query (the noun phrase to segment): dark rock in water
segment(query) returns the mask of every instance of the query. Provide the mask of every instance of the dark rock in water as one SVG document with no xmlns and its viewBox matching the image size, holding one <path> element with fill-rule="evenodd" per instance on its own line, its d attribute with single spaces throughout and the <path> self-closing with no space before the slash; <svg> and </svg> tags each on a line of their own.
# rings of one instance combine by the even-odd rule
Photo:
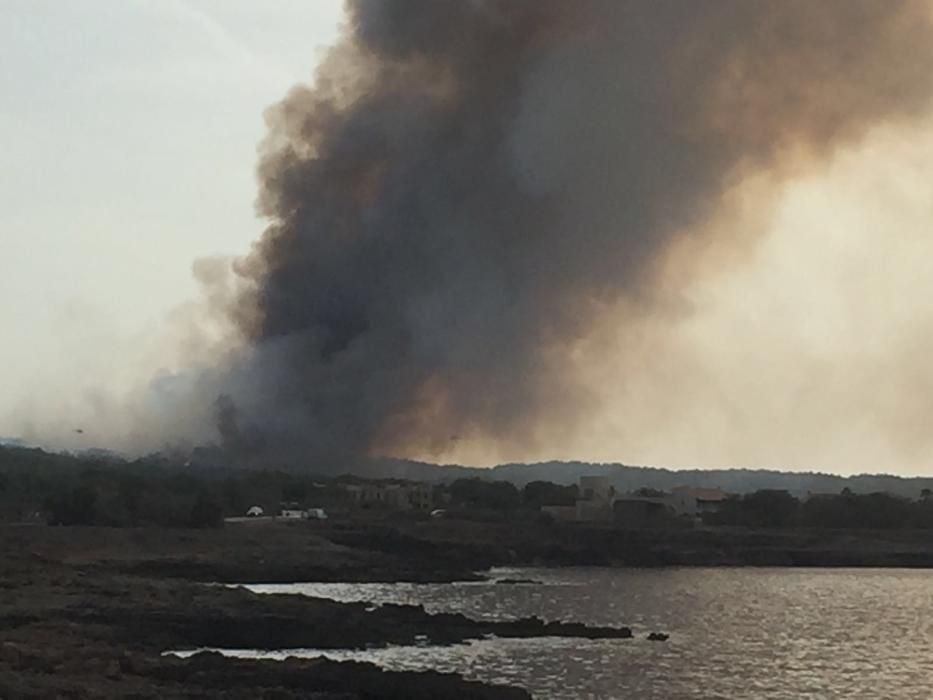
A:
<svg viewBox="0 0 933 700">
<path fill-rule="evenodd" d="M 380 607 L 384 608 L 388 611 L 392 611 L 421 613 L 425 613 L 424 604 L 410 604 L 387 602 L 386 603 L 382 603 Z"/>
<path fill-rule="evenodd" d="M 495 581 L 496 584 L 509 585 L 518 585 L 522 584 L 537 585 L 541 585 L 543 582 L 531 579 L 513 578 L 503 578 Z"/>
<path fill-rule="evenodd" d="M 668 640 L 670 635 L 666 633 L 652 632 L 647 636 L 647 640 L 652 641 L 658 641 L 663 642 Z"/>
<path fill-rule="evenodd" d="M 147 674 L 150 679 L 183 684 L 201 697 L 213 698 L 228 697 L 227 692 L 233 688 L 241 691 L 244 698 L 250 690 L 255 698 L 274 697 L 289 700 L 312 697 L 324 700 L 349 700 L 357 698 L 389 698 L 411 700 L 433 700 L 437 698 L 462 698 L 472 700 L 530 700 L 530 695 L 522 689 L 465 680 L 457 675 L 431 671 L 411 672 L 389 672 L 365 662 L 337 662 L 324 659 L 302 659 L 294 658 L 272 663 L 253 660 L 226 658 L 214 653 L 202 653 L 186 660 L 163 658 Z"/>
<path fill-rule="evenodd" d="M 633 636 L 630 627 L 593 627 L 577 622 L 546 622 L 535 616 L 514 621 L 497 623 L 489 629 L 495 634 L 504 637 L 535 637 L 540 636 L 573 637 L 592 639 L 627 639 Z"/>
</svg>

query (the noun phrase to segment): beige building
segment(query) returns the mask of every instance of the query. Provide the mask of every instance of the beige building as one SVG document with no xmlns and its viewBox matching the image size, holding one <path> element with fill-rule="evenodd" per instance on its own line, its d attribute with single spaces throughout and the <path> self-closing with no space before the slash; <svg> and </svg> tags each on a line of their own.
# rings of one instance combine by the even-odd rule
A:
<svg viewBox="0 0 933 700">
<path fill-rule="evenodd" d="M 698 518 L 705 513 L 715 512 L 729 495 L 717 488 L 679 487 L 672 489 L 671 493 L 642 491 L 626 494 L 618 494 L 607 476 L 582 476 L 579 481 L 579 493 L 575 506 L 543 506 L 541 511 L 551 515 L 555 520 L 585 522 L 614 521 L 633 523 L 646 522 L 662 522 L 665 518 L 680 517 Z"/>
<path fill-rule="evenodd" d="M 354 503 L 366 507 L 383 507 L 389 509 L 407 510 L 411 509 L 428 511 L 433 510 L 435 505 L 434 488 L 432 484 L 418 482 L 406 483 L 391 483 L 369 482 L 358 484 L 343 484 L 342 488 Z"/>
<path fill-rule="evenodd" d="M 615 489 L 611 485 L 608 476 L 581 476 L 579 482 L 579 493 L 576 505 L 576 521 L 611 521 L 613 517 L 613 502 L 615 498 Z"/>
<path fill-rule="evenodd" d="M 671 489 L 670 502 L 676 513 L 680 515 L 695 516 L 700 516 L 705 513 L 715 512 L 728 497 L 727 493 L 718 488 L 707 488 L 682 486 Z"/>
</svg>

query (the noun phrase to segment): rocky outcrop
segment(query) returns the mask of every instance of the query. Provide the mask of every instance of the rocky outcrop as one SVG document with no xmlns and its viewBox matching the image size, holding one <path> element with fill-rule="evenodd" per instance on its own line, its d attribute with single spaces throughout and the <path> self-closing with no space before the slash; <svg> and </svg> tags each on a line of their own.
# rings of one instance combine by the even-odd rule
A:
<svg viewBox="0 0 933 700">
<path fill-rule="evenodd" d="M 529 700 L 531 696 L 525 691 L 517 688 L 465 680 L 458 675 L 433 672 L 389 672 L 367 663 L 291 658 L 281 661 L 233 659 L 214 653 L 202 653 L 187 659 L 116 651 L 109 647 L 92 643 L 79 650 L 59 648 L 31 649 L 22 646 L 13 653 L 7 643 L 0 650 L 0 698 L 42 698 L 49 697 L 94 698 L 132 697 L 142 699 L 206 698 L 211 699 L 241 698 L 253 700 L 257 698 L 335 700 L 358 700 L 378 698 L 433 700 L 437 698 L 463 698 L 469 700 Z"/>
<path fill-rule="evenodd" d="M 333 662 L 321 659 L 244 660 L 203 653 L 189 659 L 160 656 L 164 650 L 208 647 L 278 649 L 291 647 L 360 648 L 419 643 L 451 644 L 493 635 L 504 637 L 566 636 L 628 638 L 632 632 L 624 628 L 595 628 L 532 618 L 503 622 L 477 621 L 458 614 L 429 614 L 422 606 L 349 604 L 289 595 L 256 595 L 245 589 L 187 581 L 178 576 L 186 570 L 201 575 L 222 563 L 222 553 L 230 552 L 229 572 L 256 572 L 286 545 L 292 548 L 274 567 L 319 567 L 334 578 L 349 565 L 362 576 L 366 560 L 373 562 L 372 576 L 431 571 L 426 565 L 391 555 L 334 549 L 293 529 L 213 533 L 160 531 L 118 532 L 99 529 L 45 528 L 0 530 L 0 543 L 5 553 L 0 562 L 0 698 L 72 697 L 77 698 L 262 698 L 341 700 L 381 698 L 461 698 L 517 700 L 530 697 L 523 690 L 471 682 L 451 674 L 387 672 L 370 664 Z M 40 546 L 43 557 L 29 554 Z"/>
<path fill-rule="evenodd" d="M 70 612 L 69 619 L 84 623 L 105 623 L 118 630 L 128 643 L 142 635 L 159 643 L 162 648 L 241 648 L 264 649 L 309 648 L 360 648 L 413 643 L 450 644 L 492 636 L 507 638 L 554 637 L 576 637 L 590 639 L 625 639 L 633 637 L 628 627 L 593 627 L 578 623 L 547 621 L 534 617 L 508 621 L 475 620 L 458 613 L 427 613 L 422 606 L 389 604 L 373 607 L 363 603 L 347 603 L 293 596 L 259 596 L 244 590 L 215 589 L 210 596 L 199 594 L 200 601 L 188 606 L 136 610 L 135 614 L 111 609 L 91 608 Z"/>
<path fill-rule="evenodd" d="M 161 682 L 168 681 L 207 693 L 207 697 L 224 697 L 230 687 L 255 690 L 260 698 L 266 690 L 275 690 L 275 697 L 284 699 L 313 697 L 328 700 L 359 698 L 382 698 L 403 700 L 435 700 L 439 698 L 461 698 L 465 700 L 530 700 L 531 696 L 522 689 L 464 680 L 458 675 L 433 672 L 387 672 L 369 663 L 351 662 L 337 662 L 324 659 L 301 660 L 293 658 L 278 662 L 231 659 L 212 653 L 204 653 L 183 661 L 166 659 L 150 668 L 147 675 Z"/>
</svg>

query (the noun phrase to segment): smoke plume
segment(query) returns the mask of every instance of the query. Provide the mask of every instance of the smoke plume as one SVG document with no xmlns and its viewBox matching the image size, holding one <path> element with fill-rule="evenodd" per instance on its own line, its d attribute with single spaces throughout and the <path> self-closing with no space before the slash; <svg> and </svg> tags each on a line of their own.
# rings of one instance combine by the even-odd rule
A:
<svg viewBox="0 0 933 700">
<path fill-rule="evenodd" d="M 626 316 L 678 316 L 677 289 L 700 272 L 702 256 L 674 253 L 720 246 L 740 248 L 758 232 L 724 225 L 735 188 L 758 177 L 763 208 L 784 181 L 816 168 L 878 126 L 923 116 L 930 104 L 933 36 L 929 3 L 919 0 L 644 0 L 353 0 L 343 38 L 320 65 L 313 86 L 299 86 L 268 112 L 269 135 L 261 148 L 259 209 L 269 226 L 250 254 L 235 265 L 239 293 L 223 308 L 246 349 L 200 386 L 230 448 L 246 444 L 325 453 L 446 453 L 458 439 L 526 447 L 568 436 L 597 406 L 574 370 L 581 344 L 609 313 Z"/>
</svg>

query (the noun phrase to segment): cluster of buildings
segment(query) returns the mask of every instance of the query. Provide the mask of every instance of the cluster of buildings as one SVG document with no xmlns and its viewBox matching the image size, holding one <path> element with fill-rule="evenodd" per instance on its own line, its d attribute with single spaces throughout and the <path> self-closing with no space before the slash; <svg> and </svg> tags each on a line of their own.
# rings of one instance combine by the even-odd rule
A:
<svg viewBox="0 0 933 700">
<path fill-rule="evenodd" d="M 439 499 L 436 485 L 420 482 L 362 482 L 360 483 L 340 483 L 333 485 L 338 497 L 336 502 L 332 501 L 334 494 L 330 494 L 331 505 L 358 507 L 366 509 L 434 511 Z M 246 519 L 327 520 L 327 512 L 320 507 L 309 508 L 295 502 L 283 503 L 273 512 L 269 512 L 260 505 L 253 505 L 247 510 L 245 517 L 231 518 L 227 520 L 233 522 Z"/>
<path fill-rule="evenodd" d="M 259 505 L 253 505 L 247 511 L 245 517 L 226 518 L 227 522 L 236 522 L 246 520 L 273 520 L 277 519 L 292 520 L 326 520 L 328 517 L 326 511 L 321 508 L 305 508 L 296 503 L 283 503 L 276 513 L 267 513 L 265 509 Z"/>
<path fill-rule="evenodd" d="M 707 513 L 717 511 L 729 495 L 719 488 L 677 487 L 668 492 L 645 489 L 630 493 L 617 493 L 607 476 L 584 476 L 579 479 L 578 496 L 575 505 L 555 506 L 543 506 L 541 510 L 558 520 L 582 522 L 612 522 L 632 526 L 641 526 L 666 523 L 678 518 L 696 519 Z"/>
<path fill-rule="evenodd" d="M 571 505 L 544 505 L 541 510 L 557 520 L 575 522 L 611 522 L 630 527 L 649 527 L 700 519 L 705 513 L 716 512 L 729 496 L 719 488 L 678 487 L 666 492 L 644 489 L 628 493 L 617 492 L 607 476 L 584 476 L 579 479 L 576 501 Z M 448 490 L 438 484 L 398 480 L 394 481 L 362 481 L 333 483 L 329 486 L 321 485 L 319 496 L 332 506 L 340 509 L 351 508 L 394 511 L 418 511 L 441 514 L 451 498 Z M 267 514 L 260 505 L 251 507 L 245 517 L 230 520 L 243 520 L 248 518 L 277 519 L 328 519 L 323 508 L 306 508 L 296 503 L 283 503 L 275 515 Z"/>
<path fill-rule="evenodd" d="M 435 509 L 436 503 L 436 488 L 433 484 L 421 482 L 388 483 L 384 482 L 367 482 L 355 484 L 340 484 L 339 488 L 344 492 L 350 502 L 361 507 L 382 507 L 398 510 L 412 510 L 431 511 Z"/>
</svg>

